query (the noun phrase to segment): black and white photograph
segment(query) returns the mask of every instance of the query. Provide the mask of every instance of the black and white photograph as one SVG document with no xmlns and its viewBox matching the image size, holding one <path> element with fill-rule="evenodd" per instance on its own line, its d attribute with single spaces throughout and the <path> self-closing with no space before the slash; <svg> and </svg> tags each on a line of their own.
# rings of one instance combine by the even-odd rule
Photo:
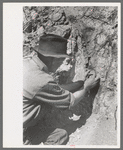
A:
<svg viewBox="0 0 123 150">
<path fill-rule="evenodd" d="M 21 15 L 19 23 L 21 22 L 20 30 L 16 34 L 19 32 L 21 36 L 18 52 L 21 51 L 22 56 L 20 56 L 22 67 L 21 71 L 18 66 L 17 73 L 21 74 L 21 95 L 18 90 L 20 99 L 16 96 L 15 104 L 17 100 L 19 104 L 21 118 L 19 123 L 18 131 L 21 135 L 20 147 L 34 147 L 43 148 L 47 147 L 84 148 L 120 148 L 120 76 L 120 14 L 120 3 L 38 3 L 23 3 L 12 5 L 15 7 L 20 5 Z M 6 112 L 8 103 L 6 107 L 7 99 L 5 96 L 5 99 L 4 115 L 9 113 Z M 3 56 L 7 60 L 8 48 Z M 5 14 L 5 18 L 7 18 L 6 9 L 3 9 Z M 16 16 L 15 21 L 19 16 L 13 13 L 13 17 Z M 8 148 L 7 143 L 5 139 L 4 146 Z M 7 135 L 5 128 L 3 134 Z M 5 119 L 4 124 L 8 126 Z M 19 120 L 19 117 L 13 117 L 18 120 Z"/>
</svg>

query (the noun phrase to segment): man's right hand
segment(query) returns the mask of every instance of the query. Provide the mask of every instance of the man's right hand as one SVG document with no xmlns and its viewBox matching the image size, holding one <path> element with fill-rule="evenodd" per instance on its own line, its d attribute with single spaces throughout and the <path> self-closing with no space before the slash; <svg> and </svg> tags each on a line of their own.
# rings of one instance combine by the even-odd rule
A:
<svg viewBox="0 0 123 150">
<path fill-rule="evenodd" d="M 87 78 L 84 84 L 86 90 L 90 90 L 91 89 L 97 85 L 99 83 L 100 79 L 99 77 L 95 77 L 96 75 L 95 71 L 94 73 L 93 71 L 92 74 L 91 73 L 88 79 Z"/>
<path fill-rule="evenodd" d="M 89 90 L 94 87 L 99 83 L 100 79 L 99 77 L 96 77 L 96 74 L 94 70 L 92 71 L 91 69 L 90 72 L 87 73 L 87 77 L 84 84 L 84 88 L 82 87 L 77 91 L 73 93 L 73 95 L 75 99 L 71 102 L 70 107 L 70 108 L 73 107 L 79 103 L 84 97 L 87 91 L 88 90 Z"/>
</svg>

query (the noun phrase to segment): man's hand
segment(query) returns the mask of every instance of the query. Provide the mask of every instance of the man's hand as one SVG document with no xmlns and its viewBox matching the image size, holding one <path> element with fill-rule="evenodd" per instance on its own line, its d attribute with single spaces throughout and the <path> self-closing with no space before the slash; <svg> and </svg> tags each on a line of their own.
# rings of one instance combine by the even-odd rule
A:
<svg viewBox="0 0 123 150">
<path fill-rule="evenodd" d="M 96 75 L 95 71 L 91 71 L 87 74 L 88 76 L 88 77 L 85 82 L 84 85 L 86 90 L 90 90 L 91 89 L 97 85 L 99 83 L 100 79 L 99 77 L 96 77 Z"/>
<path fill-rule="evenodd" d="M 99 77 L 96 77 L 96 74 L 94 70 L 90 70 L 92 71 L 87 72 L 86 80 L 84 84 L 84 89 L 83 87 L 81 88 L 77 91 L 73 93 L 75 100 L 72 101 L 70 107 L 70 108 L 73 107 L 79 103 L 84 97 L 87 92 L 87 90 L 89 90 L 94 87 L 99 83 L 100 79 Z"/>
</svg>

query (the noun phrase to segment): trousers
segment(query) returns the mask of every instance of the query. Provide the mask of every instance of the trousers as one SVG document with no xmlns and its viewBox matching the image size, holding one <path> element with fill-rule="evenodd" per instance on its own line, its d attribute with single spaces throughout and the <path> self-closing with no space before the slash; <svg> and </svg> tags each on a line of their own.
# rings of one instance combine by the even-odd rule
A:
<svg viewBox="0 0 123 150">
<path fill-rule="evenodd" d="M 68 134 L 66 130 L 59 128 L 51 128 L 47 129 L 49 128 L 43 128 L 45 129 L 41 128 L 41 130 L 38 126 L 36 129 L 36 125 L 35 127 L 31 127 L 26 130 L 23 134 L 23 144 L 26 145 L 39 145 L 43 142 L 44 145 L 65 145 L 67 143 L 68 139 Z"/>
<path fill-rule="evenodd" d="M 48 117 L 51 112 L 51 108 L 47 107 L 43 112 L 44 116 L 35 126 L 28 127 L 26 130 L 22 130 L 24 131 L 23 134 L 23 144 L 26 145 L 39 145 L 43 142 L 44 145 L 65 145 L 67 143 L 68 139 L 68 134 L 66 130 L 61 128 L 62 127 L 54 127 L 46 124 L 44 120 L 45 120 L 44 117 L 45 119 L 48 114 Z"/>
</svg>

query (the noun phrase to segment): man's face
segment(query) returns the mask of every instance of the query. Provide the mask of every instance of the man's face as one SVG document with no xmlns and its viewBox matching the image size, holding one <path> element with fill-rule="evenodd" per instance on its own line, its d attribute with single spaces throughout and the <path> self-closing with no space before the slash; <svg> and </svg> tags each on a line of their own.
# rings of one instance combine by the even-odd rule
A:
<svg viewBox="0 0 123 150">
<path fill-rule="evenodd" d="M 47 56 L 49 57 L 44 56 L 39 53 L 38 52 L 38 56 L 41 61 L 43 61 L 48 68 L 49 72 L 53 72 L 54 73 L 61 65 L 65 59 L 64 57 L 62 58 L 63 57 L 56 58 L 58 57 L 51 57 Z"/>
<path fill-rule="evenodd" d="M 53 77 L 56 82 L 60 84 L 62 84 L 66 83 L 66 81 L 68 77 L 68 75 L 71 71 L 74 72 L 74 67 L 73 67 L 75 63 L 73 59 L 74 58 L 58 58 L 52 57 L 52 59 L 49 58 L 51 57 L 47 57 L 47 66 L 50 73 Z M 74 76 L 74 73 L 73 74 Z"/>
<path fill-rule="evenodd" d="M 55 58 L 55 56 L 52 60 L 52 62 L 50 63 L 48 68 L 50 72 L 55 72 L 62 64 L 65 59 L 66 58 Z"/>
</svg>

